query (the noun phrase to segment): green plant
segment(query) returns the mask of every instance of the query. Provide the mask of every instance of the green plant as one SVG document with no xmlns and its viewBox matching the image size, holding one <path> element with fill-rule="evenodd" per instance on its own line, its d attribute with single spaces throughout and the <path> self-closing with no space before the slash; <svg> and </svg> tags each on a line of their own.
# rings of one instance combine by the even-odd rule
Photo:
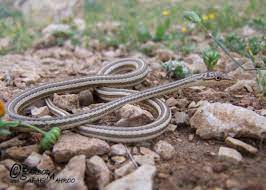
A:
<svg viewBox="0 0 266 190">
<path fill-rule="evenodd" d="M 5 114 L 5 110 L 3 101 L 1 99 L 0 101 L 0 136 L 6 136 L 12 134 L 11 130 L 10 129 L 18 127 L 28 128 L 28 129 L 36 131 L 42 134 L 43 136 L 43 137 L 40 143 L 40 146 L 42 150 L 46 150 L 51 148 L 53 146 L 60 136 L 61 131 L 60 128 L 56 127 L 51 128 L 50 131 L 46 132 L 32 125 L 27 124 L 20 121 L 6 121 L 2 120 L 2 118 Z"/>
<path fill-rule="evenodd" d="M 226 47 L 228 48 L 232 51 L 242 54 L 244 53 L 246 45 L 245 46 L 245 41 L 240 37 L 233 33 L 230 34 L 225 37 L 225 38 L 224 42 Z"/>
<path fill-rule="evenodd" d="M 137 29 L 137 35 L 138 39 L 140 42 L 144 42 L 150 40 L 152 37 L 149 31 L 149 29 L 146 25 L 145 26 L 142 22 Z"/>
<path fill-rule="evenodd" d="M 160 41 L 165 39 L 166 37 L 166 32 L 167 30 L 170 26 L 170 18 L 166 18 L 163 22 L 158 25 L 157 25 L 154 38 L 155 41 Z"/>
<path fill-rule="evenodd" d="M 173 61 L 172 60 L 165 62 L 163 65 L 163 66 L 166 71 L 167 75 L 169 78 L 182 79 L 190 75 L 190 72 L 186 65 L 182 62 L 174 60 L 176 61 Z"/>
<path fill-rule="evenodd" d="M 204 51 L 202 55 L 204 62 L 208 69 L 209 70 L 213 70 L 217 63 L 220 57 L 219 53 L 217 51 L 210 49 L 208 49 Z"/>
</svg>

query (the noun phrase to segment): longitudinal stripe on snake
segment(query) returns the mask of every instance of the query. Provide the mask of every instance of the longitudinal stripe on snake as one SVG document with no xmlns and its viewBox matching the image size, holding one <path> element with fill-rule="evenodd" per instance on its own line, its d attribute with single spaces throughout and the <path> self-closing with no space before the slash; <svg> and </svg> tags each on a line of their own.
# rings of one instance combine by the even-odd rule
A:
<svg viewBox="0 0 266 190">
<path fill-rule="evenodd" d="M 12 99 L 7 106 L 7 112 L 11 118 L 17 120 L 46 129 L 55 126 L 65 129 L 75 128 L 76 131 L 87 136 L 91 136 L 118 142 L 135 142 L 153 138 L 161 134 L 167 127 L 171 118 L 171 112 L 167 105 L 163 102 L 155 97 L 175 91 L 179 87 L 184 87 L 192 85 L 196 82 L 215 80 L 219 81 L 228 79 L 225 75 L 219 72 L 209 72 L 193 75 L 184 79 L 165 84 L 140 91 L 135 91 L 123 89 L 115 89 L 113 88 L 129 87 L 140 83 L 144 80 L 148 73 L 148 67 L 143 61 L 139 59 L 128 58 L 115 61 L 105 66 L 99 71 L 97 75 L 46 84 L 26 90 Z M 146 125 L 134 127 L 125 127 L 103 126 L 89 124 L 95 121 L 126 104 L 139 102 L 143 100 L 145 104 L 153 108 L 157 113 L 157 117 L 154 122 Z M 94 87 L 98 95 L 103 99 L 111 101 L 91 109 L 72 114 L 58 108 L 48 99 L 55 93 L 78 91 L 90 88 Z M 41 99 L 46 99 L 46 102 L 52 113 L 58 117 L 46 118 L 36 118 L 25 116 L 21 114 L 23 110 L 34 102 Z M 119 98 L 113 100 L 114 96 Z"/>
</svg>

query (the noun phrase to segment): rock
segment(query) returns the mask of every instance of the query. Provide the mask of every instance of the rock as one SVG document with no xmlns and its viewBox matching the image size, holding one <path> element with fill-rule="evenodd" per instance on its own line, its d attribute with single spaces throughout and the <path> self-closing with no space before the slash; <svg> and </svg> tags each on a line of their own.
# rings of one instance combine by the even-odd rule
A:
<svg viewBox="0 0 266 190">
<path fill-rule="evenodd" d="M 194 137 L 194 134 L 190 134 L 188 138 L 188 139 L 190 142 L 193 141 Z"/>
<path fill-rule="evenodd" d="M 80 106 L 87 106 L 91 105 L 94 101 L 94 98 L 92 93 L 91 90 L 83 90 L 85 91 L 81 91 L 78 95 Z"/>
<path fill-rule="evenodd" d="M 108 144 L 104 141 L 99 139 L 93 138 L 89 138 L 75 133 L 69 132 L 63 134 L 53 148 L 53 153 L 54 157 L 57 162 L 65 162 L 69 160 L 72 157 L 76 155 L 83 154 L 87 156 L 88 157 L 96 155 L 101 155 L 109 152 L 110 148 Z"/>
<path fill-rule="evenodd" d="M 205 65 L 203 60 L 200 55 L 196 54 L 191 54 L 187 56 L 184 60 L 184 63 L 185 61 L 187 67 L 190 69 L 191 73 L 202 73 L 207 71 L 207 69 L 206 65 Z"/>
<path fill-rule="evenodd" d="M 127 152 L 126 148 L 123 144 L 119 143 L 121 144 L 116 144 L 112 145 L 110 151 L 110 155 L 115 156 L 127 156 Z"/>
<path fill-rule="evenodd" d="M 239 80 L 238 82 L 233 85 L 229 87 L 228 86 L 225 90 L 226 92 L 228 91 L 232 92 L 230 91 L 235 91 L 235 92 L 245 88 L 248 92 L 253 92 L 256 87 L 256 82 L 253 80 Z"/>
<path fill-rule="evenodd" d="M 144 110 L 138 106 L 127 104 L 126 105 L 122 107 L 116 112 L 118 117 L 122 118 L 117 122 L 114 124 L 117 126 L 121 126 L 132 127 L 144 125 L 154 120 L 154 119 L 151 113 L 145 110 Z"/>
<path fill-rule="evenodd" d="M 79 108 L 79 99 L 78 95 L 74 94 L 60 95 L 54 94 L 53 101 L 54 104 L 59 107 L 65 110 L 71 111 Z"/>
<path fill-rule="evenodd" d="M 144 147 L 140 147 L 140 153 L 144 155 L 148 155 L 152 157 L 156 160 L 160 160 L 160 155 L 153 151 L 149 149 Z"/>
<path fill-rule="evenodd" d="M 174 115 L 176 125 L 177 124 L 188 124 L 189 122 L 189 116 L 184 112 L 176 112 Z"/>
<path fill-rule="evenodd" d="M 14 147 L 8 148 L 6 151 L 7 155 L 13 159 L 22 161 L 26 159 L 26 158 L 32 154 L 32 152 L 39 152 L 39 147 L 36 143 L 35 145 L 31 145 L 19 147 L 14 146 L 16 147 Z"/>
<path fill-rule="evenodd" d="M 37 185 L 36 185 L 33 183 L 29 183 L 31 182 L 27 183 L 24 185 L 24 190 L 34 190 L 38 189 Z"/>
<path fill-rule="evenodd" d="M 123 156 L 112 156 L 111 159 L 114 163 L 115 161 L 115 165 L 117 165 L 121 164 L 126 161 L 126 158 Z"/>
<path fill-rule="evenodd" d="M 170 97 L 170 98 L 166 100 L 166 104 L 170 107 L 174 106 L 178 104 L 178 99 L 177 101 L 174 97 Z"/>
<path fill-rule="evenodd" d="M 243 159 L 241 154 L 236 150 L 231 148 L 224 147 L 220 147 L 218 154 L 219 158 L 222 160 L 227 160 L 233 162 L 233 163 L 237 163 L 242 162 Z"/>
<path fill-rule="evenodd" d="M 49 25 L 42 30 L 42 33 L 45 35 L 52 35 L 56 33 L 66 33 L 70 32 L 70 26 L 65 24 L 51 24 Z"/>
<path fill-rule="evenodd" d="M 155 53 L 159 60 L 164 61 L 162 62 L 168 61 L 172 59 L 176 59 L 176 55 L 175 54 L 172 50 L 166 49 L 157 49 L 155 52 Z"/>
<path fill-rule="evenodd" d="M 0 161 L 0 164 L 4 165 L 4 166 L 10 170 L 12 167 L 16 162 L 14 160 L 10 159 L 7 159 Z"/>
<path fill-rule="evenodd" d="M 189 101 L 185 98 L 181 98 L 183 99 L 178 99 L 178 102 L 176 106 L 180 108 L 186 108 L 189 103 Z"/>
<path fill-rule="evenodd" d="M 240 62 L 245 63 L 244 65 L 243 63 L 243 67 L 246 69 L 252 69 L 254 70 L 250 70 L 248 71 L 244 70 L 240 67 L 239 67 L 236 69 L 228 73 L 227 75 L 231 78 L 239 80 L 254 80 L 256 77 L 256 73 L 254 65 L 250 60 L 244 60 Z"/>
<path fill-rule="evenodd" d="M 154 157 L 153 157 L 149 155 L 134 155 L 133 157 L 138 164 L 141 165 L 155 165 Z"/>
<path fill-rule="evenodd" d="M 46 187 L 50 190 L 71 190 L 76 189 L 83 190 L 87 190 L 87 188 L 84 182 L 84 179 L 86 167 L 86 156 L 84 155 L 79 155 L 70 159 L 68 163 L 62 171 L 61 171 L 56 175 L 54 180 L 51 180 L 49 182 Z M 70 179 L 68 180 L 72 182 L 66 183 L 59 183 L 55 181 L 57 179 L 64 179 Z"/>
<path fill-rule="evenodd" d="M 111 178 L 111 173 L 108 168 L 104 161 L 101 157 L 97 156 L 93 156 L 85 163 L 87 163 L 87 167 L 88 175 L 90 176 L 94 176 L 94 179 L 96 176 L 98 187 L 98 189 L 102 189 L 110 182 Z"/>
<path fill-rule="evenodd" d="M 47 106 L 42 106 L 44 107 L 36 108 L 38 107 L 33 107 L 31 110 L 31 115 L 34 116 L 40 117 L 49 115 L 49 110 Z"/>
<path fill-rule="evenodd" d="M 225 143 L 229 146 L 238 150 L 241 152 L 250 154 L 255 155 L 258 151 L 258 149 L 244 142 L 237 139 L 231 137 L 227 137 L 225 140 Z"/>
<path fill-rule="evenodd" d="M 137 170 L 130 174 L 120 179 L 114 181 L 105 187 L 105 190 L 117 190 L 121 189 L 134 190 L 152 190 L 153 188 L 153 176 L 154 178 L 156 171 L 156 167 L 154 166 L 148 165 L 144 165 L 140 167 Z"/>
<path fill-rule="evenodd" d="M 234 136 L 238 137 L 242 136 L 247 137 L 255 137 L 261 139 L 266 131 L 266 118 L 258 114 L 253 111 L 247 109 L 227 103 L 212 103 L 204 102 L 201 107 L 197 110 L 190 120 L 191 127 L 196 128 L 196 134 L 205 139 L 215 138 L 220 139 L 229 136 L 235 137 Z"/>
<path fill-rule="evenodd" d="M 0 164 L 0 183 L 3 182 L 8 182 L 10 174 L 10 172 L 4 165 Z"/>
<path fill-rule="evenodd" d="M 56 167 L 51 157 L 48 155 L 44 153 L 42 156 L 42 157 L 38 165 L 37 166 L 38 169 L 43 170 L 47 170 L 51 171 L 51 172 L 55 170 Z"/>
<path fill-rule="evenodd" d="M 177 126 L 178 125 L 170 124 L 169 124 L 167 128 L 167 130 L 172 132 L 176 130 Z"/>
<path fill-rule="evenodd" d="M 51 21 L 58 22 L 69 19 L 70 18 L 83 16 L 84 12 L 83 10 L 84 6 L 84 1 L 82 0 L 65 1 L 55 0 L 44 0 L 40 2 L 33 0 L 29 0 L 25 1 L 19 1 L 19 3 L 17 3 L 17 7 L 21 10 L 23 14 L 25 19 L 30 22 L 33 22 L 39 25 L 42 25 L 50 23 Z"/>
<path fill-rule="evenodd" d="M 175 150 L 173 146 L 170 144 L 164 141 L 160 140 L 160 141 L 156 143 L 154 147 L 154 151 L 160 155 L 164 160 L 169 160 L 173 158 L 175 154 Z"/>
<path fill-rule="evenodd" d="M 42 157 L 43 156 L 35 152 L 32 152 L 30 156 L 28 156 L 28 157 L 24 162 L 27 166 L 32 167 L 36 167 L 40 162 Z"/>
<path fill-rule="evenodd" d="M 130 173 L 136 169 L 136 168 L 133 162 L 131 161 L 129 161 L 123 165 L 119 168 L 114 171 L 114 175 L 115 179 L 117 179 L 126 175 Z"/>
</svg>

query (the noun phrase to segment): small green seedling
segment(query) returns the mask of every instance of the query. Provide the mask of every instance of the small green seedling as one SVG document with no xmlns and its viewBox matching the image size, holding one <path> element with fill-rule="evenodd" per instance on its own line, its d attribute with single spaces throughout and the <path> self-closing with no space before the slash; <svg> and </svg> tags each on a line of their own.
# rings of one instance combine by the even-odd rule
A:
<svg viewBox="0 0 266 190">
<path fill-rule="evenodd" d="M 183 62 L 177 61 L 173 61 L 172 60 L 165 62 L 163 65 L 163 66 L 166 71 L 167 75 L 169 78 L 182 79 L 190 75 L 190 71 L 189 70 L 185 65 Z"/>
<path fill-rule="evenodd" d="M 219 53 L 218 52 L 214 50 L 208 49 L 209 50 L 205 50 L 202 55 L 204 62 L 207 67 L 207 69 L 211 71 L 215 69 L 214 68 L 216 65 L 220 57 Z"/>
<path fill-rule="evenodd" d="M 2 100 L 0 100 L 0 136 L 6 136 L 11 134 L 13 133 L 9 130 L 12 128 L 21 127 L 36 131 L 42 134 L 43 136 L 42 140 L 41 138 L 40 146 L 42 150 L 47 150 L 51 148 L 56 142 L 59 139 L 61 131 L 60 128 L 56 127 L 51 128 L 50 131 L 47 132 L 40 129 L 32 125 L 27 124 L 20 121 L 6 121 L 2 120 L 2 118 L 5 114 L 5 109 L 4 104 Z"/>
</svg>

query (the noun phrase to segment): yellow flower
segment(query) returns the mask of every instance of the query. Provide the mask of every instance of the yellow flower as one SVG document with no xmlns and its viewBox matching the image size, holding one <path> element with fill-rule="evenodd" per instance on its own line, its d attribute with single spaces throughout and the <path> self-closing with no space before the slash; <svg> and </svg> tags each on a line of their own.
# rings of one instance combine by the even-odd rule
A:
<svg viewBox="0 0 266 190">
<path fill-rule="evenodd" d="M 0 117 L 4 116 L 5 114 L 5 106 L 4 102 L 0 99 Z"/>
<path fill-rule="evenodd" d="M 187 32 L 187 28 L 183 26 L 181 29 L 182 34 L 183 33 L 186 33 Z"/>
<path fill-rule="evenodd" d="M 163 16 L 169 16 L 170 15 L 170 11 L 168 10 L 164 10 L 162 13 Z"/>
<path fill-rule="evenodd" d="M 203 15 L 202 18 L 204 21 L 208 21 L 209 17 L 207 15 Z"/>
<path fill-rule="evenodd" d="M 208 17 L 210 20 L 214 20 L 216 16 L 215 13 L 210 13 L 209 15 L 208 13 Z"/>
</svg>

